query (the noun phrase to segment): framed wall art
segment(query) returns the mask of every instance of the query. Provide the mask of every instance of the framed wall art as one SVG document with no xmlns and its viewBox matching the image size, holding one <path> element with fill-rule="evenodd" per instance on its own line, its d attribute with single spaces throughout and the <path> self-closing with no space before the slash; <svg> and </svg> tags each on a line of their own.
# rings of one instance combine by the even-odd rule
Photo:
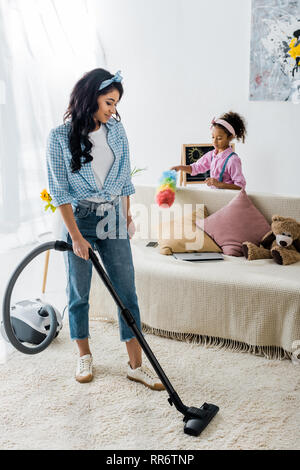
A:
<svg viewBox="0 0 300 470">
<path fill-rule="evenodd" d="M 249 99 L 252 101 L 290 101 L 294 103 L 300 103 L 300 0 L 252 0 L 251 42 L 250 67 Z"/>
</svg>

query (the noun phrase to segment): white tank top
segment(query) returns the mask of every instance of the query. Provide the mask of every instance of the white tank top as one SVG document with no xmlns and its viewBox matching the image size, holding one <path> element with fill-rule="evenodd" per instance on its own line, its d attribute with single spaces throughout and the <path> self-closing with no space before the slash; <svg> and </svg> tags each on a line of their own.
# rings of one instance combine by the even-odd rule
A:
<svg viewBox="0 0 300 470">
<path fill-rule="evenodd" d="M 112 151 L 107 142 L 107 130 L 105 125 L 101 124 L 100 128 L 96 131 L 90 133 L 89 138 L 93 144 L 91 152 L 93 159 L 91 163 L 92 168 L 98 188 L 102 189 L 105 179 L 111 167 L 114 162 L 114 155 Z M 96 202 L 103 202 L 104 199 L 93 197 L 89 198 L 84 199 L 86 200 Z"/>
</svg>

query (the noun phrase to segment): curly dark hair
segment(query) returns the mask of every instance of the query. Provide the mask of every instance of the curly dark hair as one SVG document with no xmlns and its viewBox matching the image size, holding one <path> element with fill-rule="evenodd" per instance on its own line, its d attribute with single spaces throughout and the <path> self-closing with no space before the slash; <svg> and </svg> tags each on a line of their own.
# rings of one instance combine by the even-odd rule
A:
<svg viewBox="0 0 300 470">
<path fill-rule="evenodd" d="M 232 111 L 228 111 L 230 112 L 224 114 L 219 118 L 226 121 L 234 128 L 236 135 L 237 140 L 242 140 L 243 144 L 244 143 L 246 134 L 247 133 L 246 128 L 246 123 L 244 118 L 240 115 L 239 114 Z M 216 126 L 220 128 L 225 131 L 228 136 L 232 135 L 225 127 L 220 124 L 213 124 Z"/>
<path fill-rule="evenodd" d="M 67 119 L 70 120 L 71 126 L 69 137 L 69 148 L 72 155 L 71 164 L 71 169 L 73 173 L 81 169 L 81 156 L 85 157 L 84 165 L 94 159 L 90 153 L 93 145 L 89 139 L 88 134 L 94 130 L 96 126 L 93 116 L 97 112 L 98 108 L 97 100 L 99 95 L 105 95 L 114 89 L 118 90 L 121 99 L 123 92 L 123 85 L 119 82 L 114 82 L 110 85 L 99 91 L 100 84 L 104 81 L 113 78 L 114 75 L 104 69 L 98 68 L 84 74 L 82 78 L 76 83 L 72 91 L 68 107 L 64 115 L 64 124 Z M 114 119 L 121 121 L 120 116 L 117 111 Z"/>
</svg>

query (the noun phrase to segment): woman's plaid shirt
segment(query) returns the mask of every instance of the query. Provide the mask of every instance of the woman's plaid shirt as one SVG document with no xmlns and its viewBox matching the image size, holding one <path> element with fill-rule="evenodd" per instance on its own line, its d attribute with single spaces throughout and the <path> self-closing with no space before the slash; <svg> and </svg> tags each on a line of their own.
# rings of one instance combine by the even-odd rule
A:
<svg viewBox="0 0 300 470">
<path fill-rule="evenodd" d="M 102 200 L 109 201 L 113 200 L 117 196 L 127 196 L 136 192 L 131 181 L 131 169 L 130 164 L 128 140 L 122 123 L 112 118 L 106 123 L 107 131 L 107 141 L 113 152 L 115 158 L 112 166 L 104 182 L 102 189 L 98 189 L 95 179 L 92 167 L 90 161 L 84 165 L 85 157 L 81 157 L 82 166 L 80 170 L 72 174 L 70 164 L 72 156 L 69 147 L 69 139 L 68 137 L 71 125 L 69 121 L 51 130 L 47 142 L 47 167 L 49 191 L 52 198 L 51 203 L 56 207 L 66 203 L 70 203 L 92 197 L 96 197 Z"/>
</svg>

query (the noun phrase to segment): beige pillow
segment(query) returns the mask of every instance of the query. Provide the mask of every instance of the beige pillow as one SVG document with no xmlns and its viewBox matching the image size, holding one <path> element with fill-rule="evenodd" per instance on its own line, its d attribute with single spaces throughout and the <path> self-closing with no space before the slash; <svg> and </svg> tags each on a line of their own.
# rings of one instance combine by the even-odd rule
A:
<svg viewBox="0 0 300 470">
<path fill-rule="evenodd" d="M 170 255 L 175 252 L 183 253 L 186 252 L 222 252 L 221 248 L 216 244 L 210 236 L 196 226 L 196 219 L 207 217 L 208 215 L 206 207 L 204 205 L 204 213 L 202 209 L 195 211 L 188 215 L 173 219 L 169 222 L 161 223 L 159 226 L 159 237 L 158 241 L 161 255 Z"/>
</svg>

